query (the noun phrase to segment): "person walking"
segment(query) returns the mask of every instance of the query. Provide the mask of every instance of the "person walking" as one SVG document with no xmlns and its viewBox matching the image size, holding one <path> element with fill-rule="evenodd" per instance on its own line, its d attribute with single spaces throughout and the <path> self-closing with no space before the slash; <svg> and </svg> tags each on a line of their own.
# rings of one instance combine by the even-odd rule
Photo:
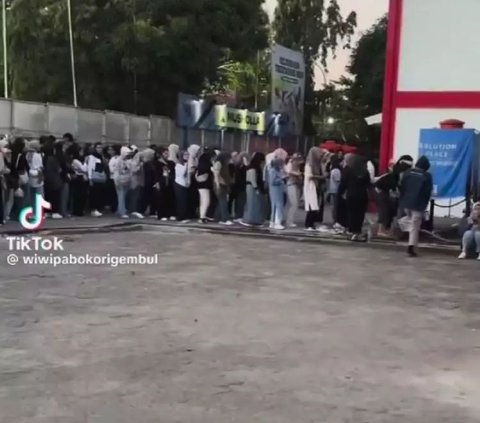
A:
<svg viewBox="0 0 480 423">
<path fill-rule="evenodd" d="M 270 164 L 268 181 L 269 183 L 269 191 L 271 206 L 270 228 L 277 230 L 282 230 L 286 228 L 283 226 L 284 210 L 285 188 L 285 179 L 286 175 L 284 171 L 284 163 L 282 159 L 278 158 L 274 158 Z"/>
<path fill-rule="evenodd" d="M 305 173 L 303 191 L 306 215 L 305 228 L 310 231 L 316 230 L 316 224 L 321 221 L 320 215 L 319 194 L 320 196 L 319 185 L 323 177 L 321 172 L 322 150 L 318 147 L 312 147 L 308 153 L 305 165 Z"/>
<path fill-rule="evenodd" d="M 430 168 L 430 162 L 426 156 L 422 156 L 418 160 L 414 168 L 405 172 L 400 184 L 400 204 L 411 221 L 409 235 L 409 241 L 407 253 L 410 257 L 417 257 L 416 249 L 419 242 L 419 235 L 425 211 L 429 203 L 433 189 L 433 180 L 431 174 L 428 172 Z"/>
<path fill-rule="evenodd" d="M 223 152 L 218 156 L 216 161 L 213 166 L 214 182 L 214 188 L 218 203 L 216 213 L 216 217 L 220 224 L 229 226 L 233 225 L 228 210 L 228 197 L 231 185 L 231 178 L 229 164 L 231 155 Z"/>
<path fill-rule="evenodd" d="M 362 230 L 368 206 L 368 192 L 371 182 L 370 174 L 368 171 L 366 163 L 364 159 L 357 155 L 349 154 L 345 156 L 346 165 L 342 174 L 338 191 L 338 195 L 344 197 L 346 201 L 348 228 L 348 232 L 352 234 L 351 240 L 355 242 L 367 240 L 362 237 Z"/>
<path fill-rule="evenodd" d="M 300 189 L 302 182 L 302 175 L 300 167 L 302 161 L 300 154 L 296 153 L 290 159 L 285 167 L 287 190 L 287 207 L 288 209 L 286 223 L 288 228 L 296 228 L 296 218 L 299 206 L 300 198 Z"/>
<path fill-rule="evenodd" d="M 103 149 L 101 143 L 96 143 L 90 156 L 88 156 L 87 171 L 90 188 L 90 201 L 91 215 L 94 217 L 101 217 L 104 204 L 105 186 L 107 178 L 106 173 L 106 164 L 103 158 Z"/>
<path fill-rule="evenodd" d="M 201 154 L 198 164 L 195 177 L 199 193 L 200 203 L 199 221 L 204 224 L 208 223 L 207 214 L 210 205 L 211 197 L 211 192 L 213 189 L 213 177 L 211 156 L 212 155 L 208 152 Z"/>
<path fill-rule="evenodd" d="M 190 176 L 188 172 L 188 162 L 189 156 L 187 151 L 179 152 L 178 161 L 175 166 L 175 190 L 176 212 L 176 217 L 179 222 L 184 223 L 190 223 L 188 205 L 189 207 L 189 190 Z"/>
<path fill-rule="evenodd" d="M 155 186 L 154 184 L 156 199 L 155 204 L 158 219 L 162 221 L 172 220 L 176 220 L 175 197 L 174 191 L 175 175 L 175 163 L 168 161 L 169 153 L 167 149 L 161 148 L 158 152 L 158 159 L 154 162 L 155 168 Z"/>
<path fill-rule="evenodd" d="M 246 173 L 246 207 L 244 217 L 240 223 L 245 226 L 260 226 L 264 224 L 265 203 L 264 205 L 265 192 L 263 174 L 266 159 L 264 153 L 256 152 L 252 157 Z"/>
</svg>

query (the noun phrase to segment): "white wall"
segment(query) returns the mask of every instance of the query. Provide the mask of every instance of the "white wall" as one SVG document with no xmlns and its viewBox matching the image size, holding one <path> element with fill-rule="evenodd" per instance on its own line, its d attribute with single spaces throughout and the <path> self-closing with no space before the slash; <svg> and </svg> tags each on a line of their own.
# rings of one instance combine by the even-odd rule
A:
<svg viewBox="0 0 480 423">
<path fill-rule="evenodd" d="M 408 154 L 417 159 L 418 155 L 420 131 L 422 129 L 439 128 L 439 122 L 451 118 L 459 119 L 466 122 L 465 128 L 480 129 L 480 110 L 450 109 L 398 109 L 397 114 L 395 132 L 394 158 L 397 159 L 402 155 Z M 465 204 L 455 208 L 450 211 L 452 216 L 461 217 Z M 448 209 L 436 209 L 436 216 L 444 216 L 448 214 Z M 436 202 L 443 205 L 449 205 L 449 199 L 438 201 Z M 456 202 L 460 199 L 451 199 L 452 204 Z"/>
<path fill-rule="evenodd" d="M 404 0 L 404 5 L 399 73 L 399 83 L 398 90 L 403 91 L 480 91 L 480 0 Z"/>
</svg>

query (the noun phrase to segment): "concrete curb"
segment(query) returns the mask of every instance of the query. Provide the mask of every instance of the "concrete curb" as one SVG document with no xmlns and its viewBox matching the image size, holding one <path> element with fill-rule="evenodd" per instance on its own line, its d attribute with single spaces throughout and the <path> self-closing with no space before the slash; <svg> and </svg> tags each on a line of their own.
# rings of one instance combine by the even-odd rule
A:
<svg viewBox="0 0 480 423">
<path fill-rule="evenodd" d="M 400 251 L 405 252 L 407 244 L 393 241 L 374 240 L 367 243 L 353 243 L 344 237 L 338 236 L 328 236 L 317 234 L 284 233 L 274 232 L 268 230 L 243 228 L 240 230 L 234 227 L 225 228 L 221 227 L 197 225 L 181 225 L 174 223 L 133 221 L 135 222 L 125 222 L 100 226 L 72 226 L 57 228 L 42 228 L 34 234 L 51 235 L 78 235 L 94 233 L 128 232 L 139 231 L 147 229 L 153 229 L 170 228 L 176 230 L 180 229 L 186 232 L 197 233 L 201 233 L 258 239 L 265 239 L 279 241 L 298 242 L 314 244 L 323 244 L 357 248 L 369 248 L 379 250 Z M 419 253 L 437 254 L 455 256 L 459 253 L 459 249 L 453 246 L 434 244 L 422 244 L 419 248 Z M 18 236 L 33 235 L 30 231 L 17 229 L 12 231 L 2 231 L 1 236 Z"/>
</svg>

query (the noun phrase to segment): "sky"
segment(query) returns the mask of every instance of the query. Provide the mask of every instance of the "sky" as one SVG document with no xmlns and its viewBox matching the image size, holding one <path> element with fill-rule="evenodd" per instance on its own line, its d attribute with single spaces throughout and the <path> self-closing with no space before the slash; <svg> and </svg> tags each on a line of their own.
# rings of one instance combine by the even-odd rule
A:
<svg viewBox="0 0 480 423">
<path fill-rule="evenodd" d="M 362 32 L 368 29 L 375 21 L 388 11 L 388 0 L 337 0 L 344 15 L 348 15 L 354 9 L 357 13 L 358 25 L 356 35 L 354 41 L 358 39 Z M 336 58 L 330 58 L 328 65 L 328 79 L 333 80 L 337 79 L 346 72 L 345 69 L 348 63 L 350 52 L 347 50 L 338 49 Z M 276 5 L 277 0 L 265 0 L 265 6 L 271 18 Z M 317 76 L 317 84 L 323 84 L 323 78 L 321 74 Z"/>
</svg>

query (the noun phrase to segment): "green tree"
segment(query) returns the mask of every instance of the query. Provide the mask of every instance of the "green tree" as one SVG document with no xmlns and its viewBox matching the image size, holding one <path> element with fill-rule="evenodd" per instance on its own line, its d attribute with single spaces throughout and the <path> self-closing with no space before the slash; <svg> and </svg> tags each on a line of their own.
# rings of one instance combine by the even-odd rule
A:
<svg viewBox="0 0 480 423">
<path fill-rule="evenodd" d="M 352 100 L 359 104 L 365 117 L 373 114 L 380 113 L 382 109 L 385 66 L 386 43 L 387 37 L 387 17 L 384 16 L 366 32 L 362 36 L 352 53 L 348 70 L 352 74 L 353 80 L 349 82 L 345 80 L 343 82 L 349 85 L 350 96 Z"/>
<path fill-rule="evenodd" d="M 83 107 L 104 108 L 147 114 L 175 115 L 177 92 L 200 93 L 206 81 L 217 81 L 219 65 L 227 58 L 236 61 L 250 60 L 259 48 L 264 48 L 267 43 L 267 19 L 260 0 L 252 0 L 247 3 L 243 0 L 72 0 L 72 9 L 79 106 Z M 13 93 L 16 98 L 40 101 L 72 103 L 72 96 L 66 0 L 16 0 L 9 13 L 10 65 Z"/>
<path fill-rule="evenodd" d="M 328 54 L 335 54 L 336 49 L 345 41 L 344 47 L 348 47 L 356 26 L 356 12 L 351 12 L 345 19 L 342 15 L 337 0 L 279 0 L 273 25 L 275 41 L 289 48 L 302 51 L 305 58 L 307 69 L 305 116 L 305 123 L 304 130 L 306 134 L 314 134 L 312 119 L 314 112 L 314 91 L 315 85 L 314 80 L 315 64 L 319 59 L 325 68 Z"/>
</svg>

